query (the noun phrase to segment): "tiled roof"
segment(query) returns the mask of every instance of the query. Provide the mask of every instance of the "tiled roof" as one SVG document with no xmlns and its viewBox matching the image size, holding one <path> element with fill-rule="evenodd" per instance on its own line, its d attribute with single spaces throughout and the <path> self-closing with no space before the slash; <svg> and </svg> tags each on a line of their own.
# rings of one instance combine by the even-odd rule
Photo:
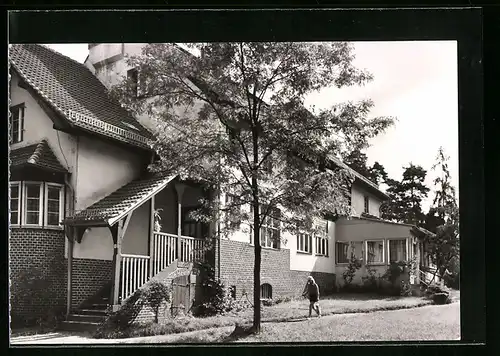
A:
<svg viewBox="0 0 500 356">
<path fill-rule="evenodd" d="M 334 156 L 335 155 L 330 155 L 328 158 L 337 166 L 341 168 L 346 169 L 352 173 L 358 181 L 365 185 L 365 187 L 371 188 L 380 198 L 384 199 L 384 200 L 389 198 L 389 196 L 384 192 L 374 183 L 367 178 L 365 177 L 355 170 L 351 168 L 346 164 L 339 159 Z"/>
<path fill-rule="evenodd" d="M 89 222 L 102 223 L 113 225 L 117 220 L 161 190 L 171 181 L 176 177 L 174 176 L 167 176 L 161 173 L 154 173 L 140 178 L 129 183 L 87 208 L 74 214 L 64 220 L 64 224 L 73 225 L 84 224 Z"/>
<path fill-rule="evenodd" d="M 19 44 L 10 46 L 9 53 L 10 63 L 19 74 L 52 108 L 60 113 L 70 124 L 86 130 L 141 147 L 148 148 L 148 141 L 153 138 L 152 134 L 145 128 L 127 111 L 116 101 L 109 97 L 107 88 L 93 75 L 87 67 L 42 45 L 34 44 Z"/>
<path fill-rule="evenodd" d="M 36 166 L 41 168 L 59 172 L 67 173 L 67 169 L 63 167 L 49 146 L 46 140 L 43 140 L 39 143 L 16 149 L 10 152 L 11 167 L 26 165 Z"/>
</svg>

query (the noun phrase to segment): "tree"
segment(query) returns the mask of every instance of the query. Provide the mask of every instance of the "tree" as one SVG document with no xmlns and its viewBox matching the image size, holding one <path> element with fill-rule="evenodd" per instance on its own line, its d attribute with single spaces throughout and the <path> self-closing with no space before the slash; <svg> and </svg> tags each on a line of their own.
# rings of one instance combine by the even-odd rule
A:
<svg viewBox="0 0 500 356">
<path fill-rule="evenodd" d="M 370 180 L 377 185 L 384 183 L 387 178 L 387 174 L 384 167 L 378 162 L 375 162 L 370 168 L 367 164 L 367 157 L 365 153 L 361 152 L 359 148 L 357 148 L 350 152 L 343 158 L 344 162 L 351 168 Z"/>
<path fill-rule="evenodd" d="M 416 225 L 424 224 L 425 216 L 422 211 L 421 202 L 427 196 L 429 189 L 424 183 L 426 175 L 426 171 L 420 166 L 416 166 L 411 163 L 407 167 L 403 167 L 404 169 L 402 180 L 398 181 L 389 178 L 385 181 L 389 188 L 387 190 L 390 199 L 381 206 L 382 217 L 389 220 Z"/>
<path fill-rule="evenodd" d="M 436 266 L 436 269 L 432 281 L 438 272 L 440 276 L 445 276 L 446 271 L 453 266 L 457 267 L 453 273 L 460 273 L 456 270 L 459 266 L 459 211 L 454 188 L 451 183 L 451 176 L 448 165 L 449 157 L 445 154 L 444 149 L 440 146 L 435 164 L 431 167 L 433 171 L 438 171 L 438 176 L 434 179 L 435 193 L 432 205 L 426 217 L 426 228 L 436 234 L 428 238 L 425 242 L 427 248 L 427 252 L 431 255 L 431 259 Z"/>
<path fill-rule="evenodd" d="M 383 165 L 376 161 L 369 169 L 369 178 L 377 185 L 379 185 L 386 182 L 388 178 L 388 176 Z"/>
<path fill-rule="evenodd" d="M 137 85 L 129 78 L 112 90 L 125 106 L 139 115 L 146 114 L 154 120 L 154 129 L 157 139 L 152 145 L 161 159 L 150 168 L 178 174 L 182 177 L 204 181 L 217 192 L 231 192 L 231 199 L 221 207 L 218 199 L 204 200 L 208 218 L 221 222 L 228 211 L 234 211 L 249 204 L 252 208 L 250 214 L 241 214 L 250 224 L 255 248 L 254 279 L 254 309 L 253 332 L 260 332 L 260 280 L 261 244 L 279 245 L 281 237 L 279 229 L 270 234 L 260 234 L 264 224 L 280 225 L 285 230 L 307 229 L 314 232 L 313 218 L 329 213 L 342 215 L 350 212 L 346 191 L 354 178 L 348 172 L 330 165 L 329 155 L 366 147 L 368 139 L 380 133 L 394 122 L 390 117 L 366 118 L 373 104 L 370 100 L 344 103 L 325 110 L 304 107 L 304 97 L 324 87 L 360 85 L 371 80 L 373 76 L 352 66 L 354 55 L 349 43 L 211 43 L 187 45 L 189 52 L 171 44 L 150 44 L 144 47 L 141 55 L 129 58 L 129 65 L 138 68 L 140 80 L 140 98 L 136 94 Z M 235 224 L 221 225 L 222 230 Z"/>
</svg>

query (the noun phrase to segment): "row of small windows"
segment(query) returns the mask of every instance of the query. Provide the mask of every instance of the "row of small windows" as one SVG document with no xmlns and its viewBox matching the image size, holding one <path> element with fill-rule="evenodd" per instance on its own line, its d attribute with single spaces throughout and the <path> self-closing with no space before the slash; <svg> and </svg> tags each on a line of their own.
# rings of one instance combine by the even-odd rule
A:
<svg viewBox="0 0 500 356">
<path fill-rule="evenodd" d="M 19 181 L 17 182 L 10 182 L 10 223 L 14 226 L 21 226 L 56 227 L 60 227 L 64 216 L 64 186 L 56 183 Z"/>
<path fill-rule="evenodd" d="M 365 260 L 367 264 L 380 264 L 405 261 L 408 259 L 409 249 L 408 239 L 383 239 L 379 240 L 353 241 L 348 242 L 342 241 L 337 241 L 335 245 L 336 264 L 349 263 L 350 257 L 353 256 L 358 259 Z"/>
</svg>

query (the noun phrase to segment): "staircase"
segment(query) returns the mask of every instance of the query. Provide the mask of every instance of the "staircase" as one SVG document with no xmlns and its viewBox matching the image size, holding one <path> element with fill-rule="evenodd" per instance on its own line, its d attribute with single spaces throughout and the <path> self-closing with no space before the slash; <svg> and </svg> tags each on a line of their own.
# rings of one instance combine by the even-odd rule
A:
<svg viewBox="0 0 500 356">
<path fill-rule="evenodd" d="M 120 281 L 120 292 L 119 299 L 122 305 L 136 290 L 142 287 L 152 279 L 162 280 L 170 284 L 175 277 L 192 272 L 193 262 L 204 258 L 204 240 L 184 236 L 180 237 L 180 247 L 178 253 L 175 248 L 178 236 L 165 233 L 154 233 L 154 248 L 151 262 L 150 256 L 130 255 L 122 254 L 122 261 Z M 60 330 L 75 331 L 91 331 L 96 330 L 100 323 L 105 320 L 107 307 L 111 304 L 110 299 L 112 285 L 110 281 L 93 297 L 74 310 L 60 326 Z M 149 276 L 152 267 L 152 277 Z"/>
<path fill-rule="evenodd" d="M 107 307 L 110 303 L 109 298 L 111 290 L 111 284 L 109 281 L 96 295 L 85 302 L 78 308 L 68 315 L 67 320 L 62 322 L 59 328 L 60 330 L 71 331 L 95 331 L 101 322 L 105 320 Z"/>
</svg>

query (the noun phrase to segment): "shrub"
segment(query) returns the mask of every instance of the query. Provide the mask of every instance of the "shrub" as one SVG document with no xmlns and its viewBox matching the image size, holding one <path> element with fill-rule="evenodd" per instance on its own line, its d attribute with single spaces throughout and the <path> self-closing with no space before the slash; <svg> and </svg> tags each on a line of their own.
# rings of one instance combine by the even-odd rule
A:
<svg viewBox="0 0 500 356">
<path fill-rule="evenodd" d="M 41 264 L 32 258 L 28 258 L 24 264 L 25 267 L 11 274 L 10 299 L 12 307 L 12 326 L 37 326 L 45 331 L 53 329 L 64 319 L 65 307 L 48 307 L 41 315 L 37 316 L 28 317 L 16 314 L 16 309 L 24 306 L 28 306 L 40 304 L 51 304 L 60 297 L 57 293 L 57 289 L 54 285 L 54 278 L 52 274 L 56 271 L 64 269 L 64 261 L 54 253 L 48 255 L 46 260 Z"/>
<path fill-rule="evenodd" d="M 128 298 L 121 308 L 112 313 L 111 306 L 108 307 L 106 317 L 102 323 L 98 327 L 94 335 L 97 338 L 107 338 L 118 337 L 135 321 L 144 304 L 142 297 L 142 289 L 139 289 Z"/>
<path fill-rule="evenodd" d="M 447 304 L 451 303 L 450 292 L 448 288 L 444 286 L 441 286 L 437 284 L 433 284 L 429 286 L 428 286 L 425 291 L 425 296 L 429 299 L 430 299 L 436 304 Z"/>
<path fill-rule="evenodd" d="M 402 262 L 392 262 L 382 277 L 384 279 L 389 282 L 389 285 L 382 287 L 380 292 L 383 294 L 387 294 L 395 296 L 407 296 L 411 295 L 411 287 L 407 281 L 403 277 L 409 276 L 409 268 L 411 269 L 413 265 L 413 261 L 404 261 Z"/>
<path fill-rule="evenodd" d="M 154 323 L 158 323 L 159 311 L 164 302 L 170 302 L 170 297 L 171 291 L 168 285 L 164 282 L 154 279 L 147 283 L 143 289 L 141 293 L 141 297 L 143 304 L 149 305 L 155 314 Z"/>
<path fill-rule="evenodd" d="M 351 254 L 349 262 L 342 274 L 342 276 L 344 280 L 344 286 L 349 286 L 352 282 L 357 271 L 361 268 L 362 264 L 360 259 L 356 258 L 355 254 Z"/>
<path fill-rule="evenodd" d="M 363 276 L 362 279 L 363 285 L 363 289 L 368 292 L 378 292 L 379 288 L 379 279 L 376 275 L 376 269 L 368 265 L 365 266 L 366 270 L 367 276 Z"/>
<path fill-rule="evenodd" d="M 202 281 L 202 291 L 203 299 L 194 310 L 194 314 L 198 316 L 209 316 L 226 313 L 234 309 L 236 305 L 236 300 L 232 297 L 231 289 L 226 287 L 223 282 L 215 278 L 215 273 L 214 269 L 210 264 L 203 262 L 197 263 L 197 267 L 200 272 L 200 274 Z"/>
</svg>

